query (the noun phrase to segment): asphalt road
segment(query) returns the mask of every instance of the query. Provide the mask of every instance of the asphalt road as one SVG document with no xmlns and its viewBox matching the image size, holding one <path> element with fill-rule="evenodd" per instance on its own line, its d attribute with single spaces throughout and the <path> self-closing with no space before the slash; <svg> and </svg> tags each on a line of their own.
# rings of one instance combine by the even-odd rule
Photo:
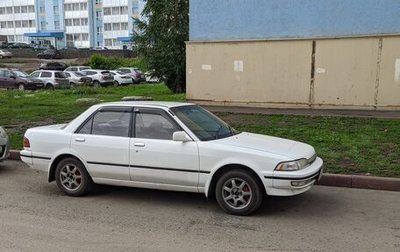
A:
<svg viewBox="0 0 400 252">
<path fill-rule="evenodd" d="M 208 201 L 200 194 L 170 192 L 130 188 L 108 187 L 101 186 L 88 196 L 79 198 L 64 196 L 54 183 L 47 184 L 45 173 L 33 170 L 16 161 L 7 161 L 0 164 L 0 251 L 400 251 L 400 193 L 396 192 L 350 189 L 316 186 L 310 191 L 300 196 L 285 198 L 270 197 L 264 203 L 260 211 L 255 215 L 248 217 L 239 217 L 228 215 L 222 212 L 213 200 Z"/>
</svg>

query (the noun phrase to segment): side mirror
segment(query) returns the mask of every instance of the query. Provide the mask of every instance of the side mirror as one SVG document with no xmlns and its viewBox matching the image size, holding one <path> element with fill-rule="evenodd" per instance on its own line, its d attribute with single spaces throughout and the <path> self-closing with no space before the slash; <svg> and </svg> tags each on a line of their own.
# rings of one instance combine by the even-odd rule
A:
<svg viewBox="0 0 400 252">
<path fill-rule="evenodd" d="M 188 136 L 186 132 L 182 131 L 178 131 L 173 133 L 173 141 L 185 142 L 192 141 L 192 139 Z"/>
</svg>

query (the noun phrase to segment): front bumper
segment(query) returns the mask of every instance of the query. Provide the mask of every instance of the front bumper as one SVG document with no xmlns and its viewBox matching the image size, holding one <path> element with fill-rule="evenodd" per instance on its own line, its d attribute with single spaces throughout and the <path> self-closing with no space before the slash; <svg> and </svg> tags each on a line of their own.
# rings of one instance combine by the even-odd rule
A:
<svg viewBox="0 0 400 252">
<path fill-rule="evenodd" d="M 43 82 L 39 83 L 28 82 L 26 85 L 26 88 L 29 89 L 37 89 L 44 88 L 44 84 Z"/>
<path fill-rule="evenodd" d="M 315 161 L 309 166 L 301 170 L 292 172 L 286 171 L 274 171 L 273 176 L 264 176 L 264 179 L 269 181 L 269 188 L 266 189 L 269 195 L 284 196 L 289 196 L 299 194 L 304 192 L 310 189 L 314 184 L 317 181 L 321 178 L 323 170 L 323 162 L 321 158 L 317 157 Z"/>
<path fill-rule="evenodd" d="M 9 147 L 7 142 L 5 141 L 0 141 L 0 161 L 8 158 L 9 154 Z"/>
</svg>

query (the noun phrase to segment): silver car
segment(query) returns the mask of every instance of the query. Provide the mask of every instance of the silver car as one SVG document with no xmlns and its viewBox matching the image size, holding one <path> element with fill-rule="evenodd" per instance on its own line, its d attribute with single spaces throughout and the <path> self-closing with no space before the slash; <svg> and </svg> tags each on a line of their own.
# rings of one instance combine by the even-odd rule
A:
<svg viewBox="0 0 400 252">
<path fill-rule="evenodd" d="M 2 49 L 0 49 L 0 59 L 3 58 L 10 58 L 12 57 L 12 53 L 6 50 Z"/>
<path fill-rule="evenodd" d="M 8 157 L 9 145 L 9 139 L 6 132 L 3 127 L 0 126 L 0 162 Z"/>
<path fill-rule="evenodd" d="M 49 89 L 60 88 L 70 88 L 70 83 L 63 71 L 47 70 L 38 70 L 30 74 L 31 77 L 36 78 L 42 80 L 45 85 L 45 88 Z"/>
</svg>

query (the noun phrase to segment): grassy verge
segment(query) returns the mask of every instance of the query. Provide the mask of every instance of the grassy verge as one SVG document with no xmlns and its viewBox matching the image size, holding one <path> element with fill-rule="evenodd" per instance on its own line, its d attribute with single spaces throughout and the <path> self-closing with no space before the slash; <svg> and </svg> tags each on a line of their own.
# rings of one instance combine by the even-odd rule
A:
<svg viewBox="0 0 400 252">
<path fill-rule="evenodd" d="M 326 165 L 325 171 L 332 173 L 357 174 L 369 174 L 379 176 L 385 176 L 400 177 L 400 120 L 319 116 L 264 115 L 250 114 L 217 113 L 220 117 L 239 130 L 288 138 L 308 143 L 314 146 L 319 155 L 324 159 Z M 39 125 L 67 122 L 85 110 L 88 106 L 80 106 L 74 102 L 79 98 L 97 98 L 103 101 L 119 101 L 123 96 L 134 95 L 152 96 L 154 100 L 168 100 L 177 101 L 186 99 L 184 94 L 174 94 L 163 84 L 144 84 L 132 86 L 113 88 L 83 88 L 68 90 L 61 90 L 49 91 L 43 90 L 31 92 L 7 91 L 0 91 L 0 125 L 5 125 L 12 140 L 12 148 L 17 149 L 21 148 L 22 135 L 27 128 Z"/>
<path fill-rule="evenodd" d="M 78 105 L 75 101 L 79 98 L 96 98 L 103 102 L 121 100 L 122 97 L 135 95 L 144 96 L 149 96 L 156 100 L 173 101 L 186 99 L 184 94 L 173 94 L 164 84 L 143 84 L 139 85 L 133 85 L 122 87 L 107 87 L 95 89 L 88 87 L 66 90 L 53 90 L 55 91 L 40 90 L 29 92 L 25 92 L 0 90 L 0 125 L 6 126 L 8 132 L 11 137 L 11 145 L 13 149 L 21 149 L 21 139 L 23 134 L 27 128 L 40 125 L 68 122 L 89 107 L 89 105 Z"/>
</svg>

